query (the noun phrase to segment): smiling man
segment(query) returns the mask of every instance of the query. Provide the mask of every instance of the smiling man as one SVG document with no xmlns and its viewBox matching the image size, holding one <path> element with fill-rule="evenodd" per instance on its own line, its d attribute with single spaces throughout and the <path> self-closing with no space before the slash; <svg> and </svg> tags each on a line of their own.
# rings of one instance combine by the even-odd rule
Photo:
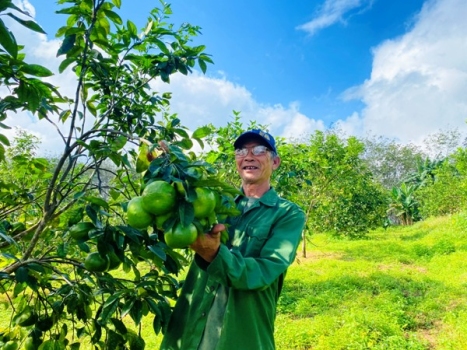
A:
<svg viewBox="0 0 467 350">
<path fill-rule="evenodd" d="M 242 133 L 234 143 L 236 167 L 242 182 L 242 195 L 236 198 L 237 207 L 242 214 L 227 221 L 229 236 L 228 244 L 220 244 L 220 233 L 226 226 L 219 224 L 213 227 L 212 231 L 198 238 L 191 246 L 195 253 L 194 260 L 190 267 L 161 345 L 161 349 L 206 350 L 262 350 L 275 350 L 274 335 L 274 324 L 278 299 L 280 295 L 286 271 L 294 259 L 305 221 L 305 215 L 298 206 L 278 196 L 270 183 L 272 173 L 279 167 L 280 163 L 274 139 L 269 133 L 255 129 Z"/>
</svg>

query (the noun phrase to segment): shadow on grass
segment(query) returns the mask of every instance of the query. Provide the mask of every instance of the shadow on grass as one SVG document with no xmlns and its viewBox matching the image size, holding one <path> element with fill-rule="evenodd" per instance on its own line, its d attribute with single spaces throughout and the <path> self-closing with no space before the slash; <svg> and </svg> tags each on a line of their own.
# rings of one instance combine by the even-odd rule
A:
<svg viewBox="0 0 467 350">
<path fill-rule="evenodd" d="M 449 293 L 446 286 L 436 281 L 428 280 L 414 280 L 407 277 L 397 277 L 382 272 L 373 274 L 367 277 L 355 276 L 344 276 L 330 280 L 317 282 L 308 282 L 293 278 L 287 280 L 278 305 L 279 312 L 298 318 L 311 317 L 328 314 L 333 315 L 340 313 L 353 312 L 350 310 L 370 310 L 377 313 L 390 313 L 396 320 L 400 327 L 406 330 L 427 329 L 431 327 L 436 320 L 442 319 L 446 305 L 446 297 Z"/>
</svg>

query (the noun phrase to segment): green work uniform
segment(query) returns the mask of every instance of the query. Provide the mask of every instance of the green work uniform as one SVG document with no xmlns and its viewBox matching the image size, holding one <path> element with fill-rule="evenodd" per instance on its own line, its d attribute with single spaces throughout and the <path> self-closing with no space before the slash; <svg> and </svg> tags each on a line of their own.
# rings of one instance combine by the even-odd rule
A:
<svg viewBox="0 0 467 350">
<path fill-rule="evenodd" d="M 200 256 L 196 255 L 191 265 L 174 309 L 160 349 L 165 350 L 177 349 L 186 350 L 199 350 L 208 318 L 214 314 L 219 315 L 218 308 L 226 308 L 220 312 L 222 320 L 220 335 L 214 340 L 212 349 L 231 350 L 271 350 L 275 348 L 274 339 L 274 322 L 276 315 L 276 307 L 287 268 L 293 262 L 305 222 L 304 212 L 296 205 L 278 196 L 274 189 L 270 189 L 260 199 L 229 222 L 229 243 L 221 245 L 217 255 L 211 263 L 204 261 Z M 237 201 L 239 209 L 243 209 L 245 196 L 238 196 Z"/>
</svg>

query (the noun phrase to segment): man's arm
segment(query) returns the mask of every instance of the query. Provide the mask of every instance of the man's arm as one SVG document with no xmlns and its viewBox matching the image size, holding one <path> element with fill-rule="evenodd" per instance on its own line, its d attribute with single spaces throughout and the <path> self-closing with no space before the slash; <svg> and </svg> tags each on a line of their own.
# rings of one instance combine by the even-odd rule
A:
<svg viewBox="0 0 467 350">
<path fill-rule="evenodd" d="M 195 256 L 195 260 L 201 268 L 205 269 L 207 273 L 223 284 L 234 288 L 246 290 L 253 290 L 265 288 L 276 280 L 289 266 L 293 261 L 301 236 L 305 221 L 305 213 L 293 204 L 281 217 L 278 221 L 274 223 L 270 236 L 265 243 L 258 256 L 252 257 L 244 257 L 238 249 L 233 248 L 230 250 L 224 245 L 220 245 L 214 259 L 209 264 L 201 259 L 201 255 Z"/>
</svg>

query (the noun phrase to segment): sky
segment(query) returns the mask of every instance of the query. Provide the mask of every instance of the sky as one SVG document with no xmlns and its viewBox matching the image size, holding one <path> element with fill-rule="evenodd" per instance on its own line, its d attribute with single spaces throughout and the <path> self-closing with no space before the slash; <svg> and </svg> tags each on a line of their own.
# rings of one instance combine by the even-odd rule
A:
<svg viewBox="0 0 467 350">
<path fill-rule="evenodd" d="M 386 137 L 404 143 L 420 143 L 429 135 L 440 131 L 456 129 L 465 134 L 467 115 L 467 0 L 292 0 L 288 1 L 268 0 L 169 1 L 174 12 L 169 21 L 176 25 L 187 22 L 201 27 L 201 35 L 195 38 L 192 44 L 205 45 L 214 62 L 204 76 L 198 69 L 188 76 L 174 74 L 169 85 L 160 81 L 153 85 L 156 91 L 173 93 L 171 111 L 177 113 L 183 124 L 192 130 L 208 123 L 223 127 L 234 118 L 232 111 L 239 111 L 245 126 L 252 120 L 267 125 L 272 134 L 292 139 L 305 137 L 317 130 L 324 130 L 336 126 L 349 135 L 362 136 L 373 135 Z M 62 58 L 55 57 L 60 41 L 54 36 L 57 29 L 65 23 L 66 16 L 54 13 L 60 8 L 53 0 L 15 0 L 16 4 L 26 9 L 45 30 L 47 35 L 29 32 L 8 21 L 20 44 L 26 45 L 27 61 L 41 64 L 56 71 Z M 61 142 L 54 128 L 27 113 L 19 113 L 7 119 L 7 124 L 28 130 L 42 139 L 42 150 L 58 150 Z M 160 3 L 155 0 L 122 1 L 120 17 L 132 20 L 140 29 L 144 26 L 150 10 Z M 71 97 L 76 84 L 72 73 L 65 72 L 50 79 L 61 91 Z"/>
</svg>

